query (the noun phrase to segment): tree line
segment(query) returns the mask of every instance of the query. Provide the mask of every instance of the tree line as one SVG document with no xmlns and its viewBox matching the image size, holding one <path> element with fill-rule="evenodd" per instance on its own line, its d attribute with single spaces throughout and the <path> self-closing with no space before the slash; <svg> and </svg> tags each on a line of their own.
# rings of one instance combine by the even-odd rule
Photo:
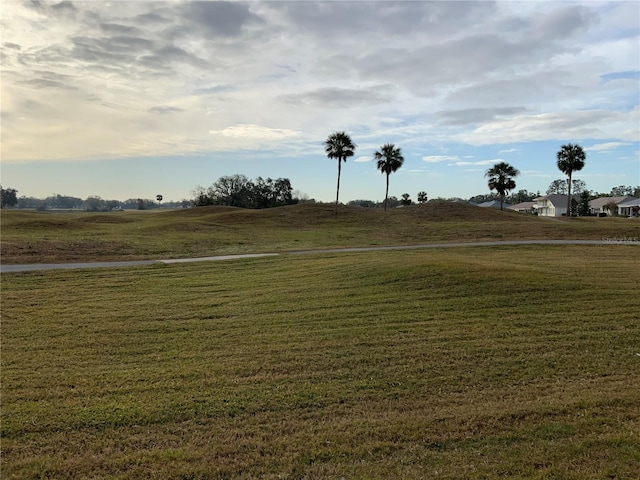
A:
<svg viewBox="0 0 640 480">
<path fill-rule="evenodd" d="M 156 209 L 161 206 L 167 208 L 176 208 L 190 206 L 190 200 L 162 202 L 156 200 L 140 198 L 131 198 L 123 201 L 117 200 L 108 200 L 104 199 L 99 196 L 90 196 L 84 199 L 77 197 L 57 194 L 43 198 L 27 196 L 17 197 L 17 189 L 9 188 L 5 189 L 0 187 L 2 198 L 2 208 L 9 207 L 13 207 L 29 209 L 34 209 L 43 211 L 52 209 L 57 210 L 81 210 L 97 212 L 107 212 L 115 210 L 135 209 L 139 210 Z"/>
<path fill-rule="evenodd" d="M 192 204 L 196 206 L 219 205 L 246 208 L 262 209 L 298 203 L 299 199 L 294 196 L 292 185 L 288 178 L 268 179 L 259 178 L 252 180 L 241 174 L 221 177 L 208 188 L 199 186 L 194 190 Z"/>
<path fill-rule="evenodd" d="M 219 205 L 261 209 L 298 203 L 301 199 L 294 195 L 289 178 L 267 179 L 260 177 L 253 181 L 243 175 L 222 176 L 208 188 L 198 186 L 193 192 L 193 198 L 189 201 L 165 203 L 166 207 Z M 586 161 L 586 155 L 581 145 L 563 144 L 556 156 L 556 166 L 568 179 L 554 180 L 547 190 L 546 195 L 557 193 L 567 195 L 567 212 L 576 213 L 583 211 L 588 212 L 588 200 L 599 195 L 588 191 L 583 181 L 572 178 L 574 172 L 582 170 Z M 20 208 L 40 208 L 76 209 L 84 207 L 91 211 L 108 211 L 128 208 L 145 209 L 157 206 L 152 200 L 140 199 L 130 199 L 124 202 L 113 200 L 104 200 L 99 197 L 89 197 L 84 200 L 78 198 L 58 195 L 41 200 L 30 197 L 17 198 L 17 190 L 10 188 L 1 188 L 1 207 L 16 205 Z M 500 162 L 485 171 L 490 192 L 496 191 L 496 195 L 471 197 L 471 201 L 481 202 L 498 197 L 502 210 L 506 199 L 515 204 L 541 197 L 539 191 L 535 195 L 522 189 L 514 195 L 508 196 L 516 187 L 515 179 L 521 173 L 507 162 Z M 413 202 L 408 193 L 403 194 L 401 200 L 389 196 L 389 176 L 403 166 L 404 158 L 400 148 L 388 142 L 373 154 L 377 169 L 385 176 L 385 194 L 382 206 L 385 210 L 390 206 L 409 205 Z M 346 132 L 340 131 L 329 135 L 324 144 L 326 154 L 329 159 L 337 160 L 338 169 L 335 206 L 337 215 L 339 198 L 342 163 L 354 155 L 357 146 Z M 610 196 L 631 196 L 640 197 L 640 186 L 630 187 L 622 185 L 612 189 Z M 367 200 L 354 200 L 348 204 L 370 207 L 379 206 L 374 202 Z M 427 193 L 422 191 L 417 194 L 418 203 L 423 203 L 428 200 Z M 574 196 L 579 196 L 581 207 L 577 206 Z M 159 195 L 155 198 L 160 202 L 163 196 Z"/>
</svg>

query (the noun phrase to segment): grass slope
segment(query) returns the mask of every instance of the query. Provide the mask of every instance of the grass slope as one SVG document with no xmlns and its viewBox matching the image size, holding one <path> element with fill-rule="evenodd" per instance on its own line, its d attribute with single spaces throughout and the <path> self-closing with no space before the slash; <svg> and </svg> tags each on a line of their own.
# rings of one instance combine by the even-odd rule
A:
<svg viewBox="0 0 640 480">
<path fill-rule="evenodd" d="M 166 211 L 133 211 L 98 214 L 85 212 L 60 213 L 4 210 L 1 217 L 2 237 L 1 259 L 3 263 L 48 263 L 74 261 L 178 258 L 241 253 L 272 252 L 330 247 L 418 244 L 422 243 L 512 239 L 600 239 L 604 237 L 640 238 L 640 222 L 631 219 L 587 218 L 564 220 L 539 218 L 508 211 L 504 212 L 448 202 L 435 202 L 387 211 L 342 206 L 336 218 L 333 206 L 306 204 L 262 210 L 249 210 L 224 207 L 207 207 Z"/>
<path fill-rule="evenodd" d="M 634 478 L 640 470 L 640 327 L 637 274 L 640 264 L 635 246 L 535 246 L 369 253 L 257 259 L 211 264 L 161 265 L 141 268 L 11 274 L 2 276 L 2 478 L 108 479 L 327 478 L 552 478 L 575 479 Z"/>
</svg>

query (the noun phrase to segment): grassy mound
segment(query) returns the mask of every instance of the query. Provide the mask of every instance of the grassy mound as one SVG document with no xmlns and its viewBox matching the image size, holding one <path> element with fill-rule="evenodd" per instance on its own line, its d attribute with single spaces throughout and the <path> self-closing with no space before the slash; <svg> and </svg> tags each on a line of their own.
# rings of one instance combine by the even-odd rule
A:
<svg viewBox="0 0 640 480">
<path fill-rule="evenodd" d="M 186 209 L 100 213 L 74 212 L 60 213 L 8 210 L 1 215 L 2 239 L 1 261 L 5 263 L 34 263 L 75 261 L 174 258 L 227 254 L 275 252 L 293 250 L 358 246 L 402 245 L 444 242 L 527 239 L 570 239 L 640 238 L 640 224 L 639 220 L 610 218 L 550 219 L 451 202 L 431 202 L 423 204 L 387 210 L 340 206 L 336 215 L 333 204 L 304 204 L 261 210 L 252 210 L 217 206 Z"/>
</svg>

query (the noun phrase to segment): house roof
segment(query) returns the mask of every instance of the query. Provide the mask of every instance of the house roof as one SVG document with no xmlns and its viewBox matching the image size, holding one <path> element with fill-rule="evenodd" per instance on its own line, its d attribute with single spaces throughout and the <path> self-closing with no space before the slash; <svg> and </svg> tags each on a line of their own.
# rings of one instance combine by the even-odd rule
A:
<svg viewBox="0 0 640 480">
<path fill-rule="evenodd" d="M 531 201 L 527 201 L 529 202 L 522 202 L 508 207 L 509 209 L 518 210 L 528 210 L 533 209 L 533 208 L 536 203 L 537 202 Z"/>
<path fill-rule="evenodd" d="M 478 207 L 489 208 L 500 208 L 500 201 L 496 200 L 492 200 L 490 201 L 484 202 L 477 205 Z M 503 207 L 508 209 L 511 205 L 507 203 L 503 203 Z"/>
<path fill-rule="evenodd" d="M 591 200 L 589 203 L 590 208 L 601 208 L 606 205 L 610 203 L 614 203 L 618 205 L 634 198 L 630 196 L 616 196 L 614 197 L 601 197 Z"/>
<path fill-rule="evenodd" d="M 566 207 L 567 203 L 568 196 L 560 194 L 551 194 L 535 199 L 537 204 L 540 201 L 548 200 L 554 207 Z"/>
<path fill-rule="evenodd" d="M 623 202 L 619 203 L 618 202 L 618 207 L 627 207 L 640 206 L 640 198 L 630 197 L 629 199 Z"/>
</svg>

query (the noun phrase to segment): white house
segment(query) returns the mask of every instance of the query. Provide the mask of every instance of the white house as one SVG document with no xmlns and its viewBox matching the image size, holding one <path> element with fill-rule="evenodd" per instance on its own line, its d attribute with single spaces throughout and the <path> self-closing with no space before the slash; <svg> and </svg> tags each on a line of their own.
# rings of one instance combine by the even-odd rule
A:
<svg viewBox="0 0 640 480">
<path fill-rule="evenodd" d="M 614 197 L 601 197 L 591 200 L 589 204 L 590 213 L 595 214 L 606 213 L 609 215 L 615 215 L 619 213 L 622 214 L 619 210 L 619 205 L 623 203 L 634 198 L 630 196 L 616 196 Z M 611 203 L 617 205 L 613 212 L 610 212 L 608 207 Z"/>
<path fill-rule="evenodd" d="M 540 216 L 558 217 L 566 214 L 568 195 L 553 194 L 535 199 L 534 211 Z"/>
<path fill-rule="evenodd" d="M 526 202 L 522 202 L 508 207 L 509 209 L 522 213 L 532 213 L 536 210 L 534 210 L 536 202 L 530 201 Z"/>
<path fill-rule="evenodd" d="M 618 214 L 624 216 L 640 216 L 640 198 L 631 197 L 627 200 L 618 204 L 617 206 Z"/>
</svg>

